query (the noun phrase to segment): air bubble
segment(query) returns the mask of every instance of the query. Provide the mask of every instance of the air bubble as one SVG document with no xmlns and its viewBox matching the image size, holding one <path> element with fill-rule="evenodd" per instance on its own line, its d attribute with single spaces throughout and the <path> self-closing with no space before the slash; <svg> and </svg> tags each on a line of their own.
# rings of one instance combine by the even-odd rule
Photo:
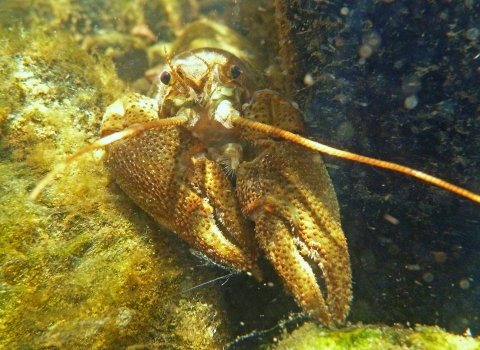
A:
<svg viewBox="0 0 480 350">
<path fill-rule="evenodd" d="M 370 45 L 366 44 L 364 44 L 360 46 L 358 53 L 360 57 L 364 58 L 368 58 L 372 55 L 373 51 L 373 49 Z"/>
<path fill-rule="evenodd" d="M 379 34 L 375 31 L 370 31 L 372 32 L 365 33 L 362 37 L 362 44 L 359 49 L 358 52 L 359 56 L 364 59 L 369 58 L 373 53 L 379 47 L 381 43 L 381 38 Z"/>
<path fill-rule="evenodd" d="M 311 73 L 307 73 L 304 78 L 304 84 L 308 86 L 312 86 L 315 82 L 315 80 L 312 75 Z"/>
<path fill-rule="evenodd" d="M 362 43 L 370 46 L 373 50 L 378 48 L 380 46 L 381 42 L 381 38 L 378 32 L 374 31 L 372 31 L 363 35 L 362 39 Z"/>
<path fill-rule="evenodd" d="M 408 109 L 414 109 L 418 104 L 418 99 L 416 95 L 409 95 L 404 101 L 404 107 Z"/>
<path fill-rule="evenodd" d="M 423 280 L 428 283 L 432 282 L 434 279 L 434 275 L 432 273 L 428 272 L 423 274 Z"/>
<path fill-rule="evenodd" d="M 459 281 L 459 285 L 461 289 L 465 289 L 463 290 L 469 289 L 470 285 L 470 283 L 468 279 L 463 279 Z"/>
<path fill-rule="evenodd" d="M 479 29 L 474 27 L 475 28 L 472 28 L 468 29 L 465 33 L 466 38 L 469 40 L 475 41 L 480 35 L 480 31 Z"/>
<path fill-rule="evenodd" d="M 337 129 L 337 139 L 344 141 L 346 141 L 350 139 L 353 135 L 354 133 L 354 129 L 353 125 L 349 122 L 343 122 Z"/>
</svg>

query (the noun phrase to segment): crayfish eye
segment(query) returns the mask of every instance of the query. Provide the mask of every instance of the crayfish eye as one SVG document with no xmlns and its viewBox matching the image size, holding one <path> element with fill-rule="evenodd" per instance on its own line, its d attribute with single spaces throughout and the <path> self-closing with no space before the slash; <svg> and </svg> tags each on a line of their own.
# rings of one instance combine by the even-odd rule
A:
<svg viewBox="0 0 480 350">
<path fill-rule="evenodd" d="M 230 70 L 231 78 L 235 80 L 236 79 L 240 76 L 242 72 L 240 68 L 236 65 L 233 65 Z"/>
<path fill-rule="evenodd" d="M 163 71 L 160 75 L 159 79 L 164 85 L 168 85 L 170 83 L 171 79 L 171 74 L 169 72 L 165 71 Z"/>
</svg>

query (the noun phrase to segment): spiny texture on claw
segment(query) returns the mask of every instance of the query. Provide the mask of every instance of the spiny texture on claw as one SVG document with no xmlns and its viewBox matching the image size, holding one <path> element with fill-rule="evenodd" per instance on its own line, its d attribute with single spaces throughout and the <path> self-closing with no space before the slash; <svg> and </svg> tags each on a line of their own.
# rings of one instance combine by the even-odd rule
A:
<svg viewBox="0 0 480 350">
<path fill-rule="evenodd" d="M 237 244 L 248 252 L 251 257 L 257 258 L 260 252 L 252 233 L 252 225 L 244 217 L 234 191 L 229 180 L 226 177 L 224 172 L 219 164 L 204 157 L 195 162 L 196 174 L 196 178 L 195 183 L 198 184 L 199 194 L 203 194 L 209 198 L 214 209 L 215 207 L 216 217 L 223 227 L 229 228 L 227 233 L 225 229 L 223 234 L 232 236 L 234 240 Z"/>
<path fill-rule="evenodd" d="M 235 197 L 225 195 L 234 191 L 230 183 L 219 165 L 210 161 L 201 159 L 193 160 L 203 150 L 203 146 L 183 127 L 167 126 L 159 129 L 147 130 L 134 137 L 122 140 L 107 146 L 107 165 L 113 177 L 120 186 L 137 204 L 157 221 L 173 231 L 194 247 L 216 262 L 234 269 L 251 271 L 257 275 L 256 261 L 259 250 L 255 247 L 253 233 L 241 212 L 239 204 Z M 127 95 L 123 105 L 129 105 L 133 103 Z M 104 123 L 102 132 L 108 132 L 109 123 Z M 139 95 L 129 95 L 135 101 Z M 109 115 L 105 115 L 105 120 L 109 120 Z"/>
<path fill-rule="evenodd" d="M 102 121 L 102 128 L 100 134 L 103 137 L 114 132 L 121 131 L 130 126 L 136 124 L 143 123 L 158 119 L 158 106 L 154 100 L 138 94 L 131 93 L 120 99 L 108 107 Z"/>
<path fill-rule="evenodd" d="M 262 154 L 250 163 L 244 163 L 237 175 L 237 192 L 244 211 L 256 222 L 255 230 L 257 239 L 278 272 L 292 292 L 297 301 L 310 315 L 326 324 L 342 323 L 347 316 L 352 295 L 351 290 L 351 272 L 346 240 L 340 225 L 340 215 L 335 193 L 324 165 L 319 155 L 300 146 L 289 142 L 284 141 L 274 143 Z M 323 297 L 314 272 L 319 266 L 327 289 L 326 302 Z"/>
</svg>

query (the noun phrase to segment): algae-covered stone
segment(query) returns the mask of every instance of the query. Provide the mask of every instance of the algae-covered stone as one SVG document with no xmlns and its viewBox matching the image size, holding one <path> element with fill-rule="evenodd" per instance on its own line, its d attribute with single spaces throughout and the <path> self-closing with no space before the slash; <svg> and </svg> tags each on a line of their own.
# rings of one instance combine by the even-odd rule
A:
<svg viewBox="0 0 480 350">
<path fill-rule="evenodd" d="M 0 66 L 2 73 L 0 88 L 0 332 L 0 348 L 114 349 L 134 347 L 217 348 L 228 336 L 226 324 L 219 309 L 220 298 L 213 286 L 182 296 L 174 295 L 212 277 L 212 273 L 207 267 L 196 268 L 197 261 L 191 258 L 187 246 L 171 233 L 161 232 L 156 223 L 136 207 L 112 182 L 104 169 L 101 150 L 85 155 L 76 161 L 33 202 L 28 197 L 29 192 L 54 164 L 97 139 L 100 119 L 106 107 L 123 92 L 123 84 L 118 80 L 112 62 L 99 56 L 90 56 L 66 35 L 47 36 L 38 31 L 2 31 Z"/>
<path fill-rule="evenodd" d="M 322 329 L 311 323 L 307 323 L 279 342 L 275 349 L 280 350 L 309 350 L 313 349 L 332 350 L 346 350 L 350 349 L 361 350 L 375 350 L 379 349 L 400 350 L 412 349 L 419 350 L 426 350 L 430 349 L 443 350 L 471 350 L 480 348 L 480 339 L 466 336 L 456 335 L 448 333 L 437 327 L 417 326 L 413 329 L 396 327 L 364 326 L 356 326 L 338 330 L 330 330 Z"/>
</svg>

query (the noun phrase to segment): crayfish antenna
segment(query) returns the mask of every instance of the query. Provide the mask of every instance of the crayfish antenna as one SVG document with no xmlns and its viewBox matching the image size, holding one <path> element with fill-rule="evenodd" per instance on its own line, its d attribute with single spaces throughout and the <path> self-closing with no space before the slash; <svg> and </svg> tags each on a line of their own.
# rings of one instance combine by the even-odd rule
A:
<svg viewBox="0 0 480 350">
<path fill-rule="evenodd" d="M 76 159 L 84 154 L 99 148 L 102 148 L 114 142 L 134 136 L 146 130 L 147 130 L 159 127 L 180 125 L 188 122 L 189 118 L 184 115 L 174 117 L 165 119 L 156 120 L 140 124 L 133 125 L 125 129 L 102 138 L 85 147 L 79 151 L 69 156 L 60 163 L 43 178 L 35 187 L 29 195 L 30 199 L 35 200 L 43 190 L 47 187 L 49 183 L 53 181 L 57 175 L 61 172 L 71 163 Z"/>
<path fill-rule="evenodd" d="M 236 125 L 243 126 L 262 132 L 278 136 L 285 139 L 299 144 L 322 153 L 337 157 L 371 165 L 374 166 L 387 169 L 408 175 L 419 179 L 474 201 L 480 204 L 480 195 L 423 172 L 398 164 L 364 156 L 334 148 L 308 139 L 288 131 L 266 124 L 246 119 L 236 115 L 231 115 L 231 122 Z"/>
<path fill-rule="evenodd" d="M 192 291 L 210 284 L 220 280 L 226 279 L 226 281 L 222 283 L 222 287 L 225 283 L 227 283 L 229 278 L 234 275 L 231 272 L 230 274 L 224 275 L 200 284 L 182 291 L 178 292 L 178 293 L 167 296 L 159 300 L 163 300 L 167 299 L 183 294 L 188 293 Z"/>
</svg>

